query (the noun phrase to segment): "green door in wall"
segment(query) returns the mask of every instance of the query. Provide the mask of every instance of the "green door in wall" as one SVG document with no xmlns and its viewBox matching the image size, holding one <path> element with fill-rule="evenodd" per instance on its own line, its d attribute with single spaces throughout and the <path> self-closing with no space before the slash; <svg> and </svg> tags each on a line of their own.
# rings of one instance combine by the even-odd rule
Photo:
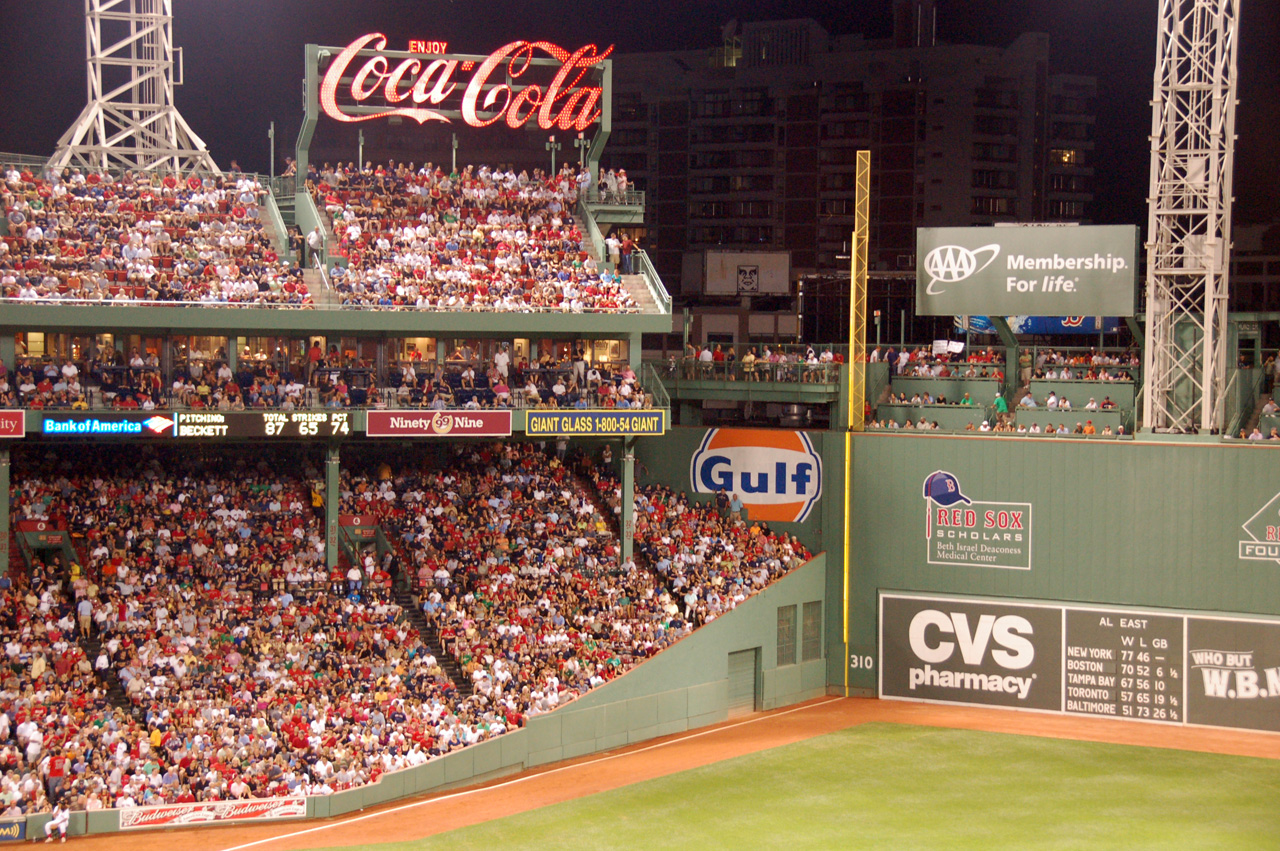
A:
<svg viewBox="0 0 1280 851">
<path fill-rule="evenodd" d="M 728 654 L 728 700 L 727 711 L 730 718 L 751 713 L 758 710 L 760 695 L 760 648 L 754 648 Z"/>
</svg>

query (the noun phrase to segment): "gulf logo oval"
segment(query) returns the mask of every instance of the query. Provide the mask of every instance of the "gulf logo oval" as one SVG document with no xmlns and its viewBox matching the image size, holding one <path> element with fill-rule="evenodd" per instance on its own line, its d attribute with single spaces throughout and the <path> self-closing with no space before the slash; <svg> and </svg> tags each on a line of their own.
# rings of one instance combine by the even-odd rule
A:
<svg viewBox="0 0 1280 851">
<path fill-rule="evenodd" d="M 713 494 L 722 488 L 729 494 L 737 493 L 743 503 L 748 519 L 775 522 L 801 522 L 806 519 L 822 493 L 822 461 L 805 432 L 795 431 L 720 428 L 709 430 L 690 461 L 691 488 L 694 493 Z"/>
</svg>

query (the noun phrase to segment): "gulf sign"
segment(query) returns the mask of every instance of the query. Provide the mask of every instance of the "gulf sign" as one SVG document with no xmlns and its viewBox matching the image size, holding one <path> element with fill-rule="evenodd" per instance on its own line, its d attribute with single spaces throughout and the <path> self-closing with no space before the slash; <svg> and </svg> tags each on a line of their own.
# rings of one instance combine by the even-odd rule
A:
<svg viewBox="0 0 1280 851">
<path fill-rule="evenodd" d="M 729 494 L 737 494 L 743 502 L 747 519 L 778 522 L 804 522 L 822 494 L 822 461 L 805 432 L 794 431 L 721 428 L 709 430 L 691 459 L 691 484 L 693 493 L 714 494 L 722 489 Z"/>
</svg>

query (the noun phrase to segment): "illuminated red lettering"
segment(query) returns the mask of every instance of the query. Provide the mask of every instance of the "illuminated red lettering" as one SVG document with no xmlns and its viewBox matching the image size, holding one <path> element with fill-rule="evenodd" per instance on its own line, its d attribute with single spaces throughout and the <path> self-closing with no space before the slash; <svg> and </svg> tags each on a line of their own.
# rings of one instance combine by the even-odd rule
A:
<svg viewBox="0 0 1280 851">
<path fill-rule="evenodd" d="M 580 85 L 588 71 L 612 54 L 613 46 L 601 51 L 594 45 L 586 45 L 571 53 L 553 43 L 516 41 L 499 48 L 479 63 L 463 90 L 458 110 L 465 124 L 481 129 L 502 120 L 510 128 L 521 128 L 533 120 L 540 129 L 585 130 L 601 118 L 602 87 Z M 396 115 L 411 118 L 418 122 L 437 121 L 450 122 L 450 118 L 421 104 L 441 105 L 461 85 L 455 79 L 459 64 L 466 73 L 476 64 L 449 58 L 437 59 L 423 66 L 423 61 L 406 57 L 395 62 L 379 52 L 357 66 L 357 55 L 362 51 L 384 51 L 388 39 L 382 33 L 371 33 L 358 38 L 341 51 L 326 70 L 320 89 L 320 105 L 325 113 L 336 120 L 349 123 Z M 560 63 L 550 84 L 519 84 L 520 78 L 532 67 L 539 52 Z M 338 93 L 344 79 L 351 80 L 345 91 L 356 105 L 378 108 L 380 99 L 386 108 L 360 115 L 346 113 L 338 102 Z M 445 54 L 448 42 L 415 40 L 409 42 L 410 53 Z M 505 64 L 505 71 L 500 82 L 494 73 Z M 411 100 L 414 106 L 395 106 Z"/>
</svg>

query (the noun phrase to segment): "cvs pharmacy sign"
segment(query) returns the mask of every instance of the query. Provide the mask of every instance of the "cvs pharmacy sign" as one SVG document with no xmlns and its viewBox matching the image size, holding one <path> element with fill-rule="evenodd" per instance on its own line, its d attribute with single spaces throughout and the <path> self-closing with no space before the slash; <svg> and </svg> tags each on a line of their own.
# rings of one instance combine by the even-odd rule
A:
<svg viewBox="0 0 1280 851">
<path fill-rule="evenodd" d="M 1062 633 L 1062 609 L 955 598 L 933 598 L 883 593 L 880 599 L 881 656 L 880 697 L 1053 710 L 1061 711 Z"/>
<path fill-rule="evenodd" d="M 737 494 L 743 503 L 748 519 L 781 522 L 803 522 L 822 494 L 822 461 L 805 432 L 790 431 L 722 428 L 709 430 L 691 460 L 691 488 L 694 493 L 714 494 L 723 489 L 727 494 Z"/>
</svg>

